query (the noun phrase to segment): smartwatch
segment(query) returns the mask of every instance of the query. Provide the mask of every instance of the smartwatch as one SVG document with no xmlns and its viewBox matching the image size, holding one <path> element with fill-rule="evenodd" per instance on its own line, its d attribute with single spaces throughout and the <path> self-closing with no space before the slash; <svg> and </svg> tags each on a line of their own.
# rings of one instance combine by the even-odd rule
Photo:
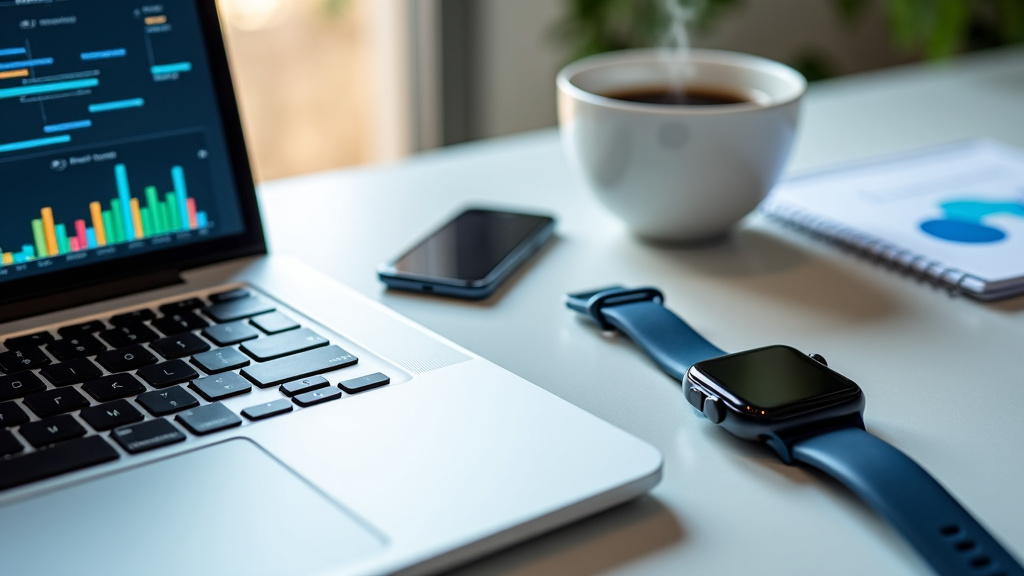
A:
<svg viewBox="0 0 1024 576">
<path fill-rule="evenodd" d="M 619 331 L 639 345 L 662 370 L 681 381 L 686 401 L 712 421 L 740 438 L 767 443 L 788 464 L 803 463 L 831 475 L 888 520 L 939 574 L 954 576 L 1024 576 L 1024 569 L 933 477 L 907 455 L 865 430 L 862 415 L 865 404 L 864 393 L 855 382 L 830 369 L 820 355 L 807 355 L 791 347 L 775 345 L 729 354 L 711 344 L 665 306 L 663 294 L 655 288 L 630 289 L 613 287 L 567 295 L 568 307 L 593 319 L 602 329 Z"/>
</svg>

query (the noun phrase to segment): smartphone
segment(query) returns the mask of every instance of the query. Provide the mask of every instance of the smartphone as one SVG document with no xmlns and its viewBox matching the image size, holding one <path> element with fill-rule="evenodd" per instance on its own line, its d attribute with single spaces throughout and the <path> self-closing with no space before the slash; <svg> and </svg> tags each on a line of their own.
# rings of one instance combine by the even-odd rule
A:
<svg viewBox="0 0 1024 576">
<path fill-rule="evenodd" d="M 378 266 L 378 278 L 391 288 L 431 293 L 470 299 L 480 299 L 492 294 L 510 275 L 542 247 L 553 235 L 556 221 L 550 216 L 475 208 L 464 211 L 397 258 Z"/>
</svg>

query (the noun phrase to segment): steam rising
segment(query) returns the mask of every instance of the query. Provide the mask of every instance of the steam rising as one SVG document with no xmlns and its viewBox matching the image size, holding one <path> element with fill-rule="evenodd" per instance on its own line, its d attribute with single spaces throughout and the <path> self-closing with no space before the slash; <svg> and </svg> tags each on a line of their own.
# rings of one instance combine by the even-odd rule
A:
<svg viewBox="0 0 1024 576">
<path fill-rule="evenodd" d="M 685 90 L 685 86 L 693 71 L 689 61 L 690 40 L 687 27 L 690 22 L 694 21 L 704 8 L 706 0 L 662 0 L 662 4 L 669 21 L 668 27 L 662 38 L 660 57 L 666 68 L 670 92 L 681 97 Z"/>
</svg>

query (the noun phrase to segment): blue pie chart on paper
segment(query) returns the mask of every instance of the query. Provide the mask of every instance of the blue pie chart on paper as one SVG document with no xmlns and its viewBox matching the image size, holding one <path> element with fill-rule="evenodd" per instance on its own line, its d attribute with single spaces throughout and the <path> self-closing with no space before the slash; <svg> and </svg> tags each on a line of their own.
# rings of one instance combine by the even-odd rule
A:
<svg viewBox="0 0 1024 576">
<path fill-rule="evenodd" d="M 993 226 L 986 225 L 982 220 L 994 214 L 1011 214 L 1024 218 L 1024 204 L 1013 202 L 1000 202 L 969 200 L 958 200 L 943 203 L 940 205 L 945 217 L 926 221 L 920 224 L 920 229 L 928 235 L 952 242 L 974 244 L 998 242 L 1006 238 L 1008 233 Z"/>
<path fill-rule="evenodd" d="M 999 241 L 1006 237 L 1006 233 L 996 228 L 970 222 L 948 219 L 938 219 L 924 222 L 919 226 L 923 231 L 935 237 L 953 242 L 968 243 L 987 243 Z"/>
</svg>

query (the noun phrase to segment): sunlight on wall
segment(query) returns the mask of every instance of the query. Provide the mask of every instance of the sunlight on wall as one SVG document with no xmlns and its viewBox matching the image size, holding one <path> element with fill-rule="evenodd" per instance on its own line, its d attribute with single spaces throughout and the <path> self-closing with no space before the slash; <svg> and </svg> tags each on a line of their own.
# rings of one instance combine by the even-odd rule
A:
<svg viewBox="0 0 1024 576">
<path fill-rule="evenodd" d="M 250 154 L 257 180 L 261 181 L 372 161 L 371 117 L 370 38 L 366 6 L 364 0 L 220 0 L 230 61 Z"/>
</svg>

